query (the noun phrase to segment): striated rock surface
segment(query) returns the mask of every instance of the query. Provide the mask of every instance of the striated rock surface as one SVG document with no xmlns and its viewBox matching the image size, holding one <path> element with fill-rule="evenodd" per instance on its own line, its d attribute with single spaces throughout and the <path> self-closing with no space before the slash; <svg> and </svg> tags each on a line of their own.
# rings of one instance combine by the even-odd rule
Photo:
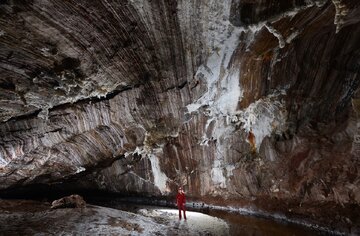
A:
<svg viewBox="0 0 360 236">
<path fill-rule="evenodd" d="M 140 0 L 118 1 L 8 1 L 0 2 L 0 189 L 40 183 L 48 184 L 76 179 L 79 187 L 92 187 L 118 192 L 160 196 L 171 195 L 178 185 L 184 185 L 188 196 L 216 201 L 220 199 L 254 201 L 266 200 L 299 204 L 324 203 L 340 207 L 353 206 L 359 208 L 360 198 L 360 112 L 359 108 L 360 28 L 360 3 L 355 0 L 264 1 L 216 0 L 160 1 Z M 352 217 L 344 216 L 339 220 L 352 223 Z M 320 207 L 316 211 L 327 211 Z"/>
</svg>

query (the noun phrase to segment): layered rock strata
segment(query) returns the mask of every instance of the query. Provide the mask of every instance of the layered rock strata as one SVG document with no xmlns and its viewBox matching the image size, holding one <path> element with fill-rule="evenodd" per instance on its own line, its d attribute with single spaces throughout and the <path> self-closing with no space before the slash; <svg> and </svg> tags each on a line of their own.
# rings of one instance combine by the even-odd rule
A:
<svg viewBox="0 0 360 236">
<path fill-rule="evenodd" d="M 295 202 L 301 204 L 319 202 L 332 204 L 341 207 L 351 203 L 358 207 L 360 202 L 359 141 L 359 79 L 360 5 L 356 0 L 266 1 L 201 1 L 154 1 L 140 0 L 118 1 L 1 1 L 0 6 L 0 134 L 0 176 L 2 189 L 37 183 L 57 183 L 70 178 L 79 180 L 78 185 L 125 193 L 136 193 L 148 195 L 171 195 L 178 185 L 184 185 L 190 198 L 246 200 L 267 199 Z"/>
</svg>

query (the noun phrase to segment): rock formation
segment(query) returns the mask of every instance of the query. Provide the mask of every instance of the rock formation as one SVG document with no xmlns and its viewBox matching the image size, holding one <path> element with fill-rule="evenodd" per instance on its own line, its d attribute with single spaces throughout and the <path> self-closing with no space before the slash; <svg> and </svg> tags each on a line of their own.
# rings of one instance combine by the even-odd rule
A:
<svg viewBox="0 0 360 236">
<path fill-rule="evenodd" d="M 79 195 L 75 194 L 73 195 L 67 196 L 53 201 L 51 205 L 51 209 L 66 208 L 84 208 L 86 207 L 86 203 L 82 197 Z"/>
<path fill-rule="evenodd" d="M 78 187 L 94 187 L 117 192 L 161 196 L 171 195 L 178 185 L 184 185 L 189 197 L 218 201 L 222 199 L 253 202 L 268 200 L 271 210 L 277 210 L 275 202 L 301 204 L 329 204 L 339 207 L 359 207 L 360 199 L 360 118 L 359 113 L 360 3 L 356 0 L 299 0 L 293 1 L 253 0 L 179 0 L 175 1 L 153 0 L 102 1 L 6 0 L 0 2 L 0 188 L 4 189 L 40 183 L 47 184 L 75 180 Z M 324 207 L 315 211 L 325 211 Z"/>
</svg>

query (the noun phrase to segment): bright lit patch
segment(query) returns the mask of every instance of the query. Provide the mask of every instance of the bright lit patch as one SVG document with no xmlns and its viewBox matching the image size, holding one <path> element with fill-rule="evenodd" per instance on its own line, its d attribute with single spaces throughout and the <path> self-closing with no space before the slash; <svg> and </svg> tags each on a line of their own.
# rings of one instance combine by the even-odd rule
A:
<svg viewBox="0 0 360 236">
<path fill-rule="evenodd" d="M 178 219 L 178 213 L 179 213 L 177 209 L 159 208 L 153 208 L 159 215 L 167 217 L 174 220 L 175 224 L 177 224 L 180 230 L 184 230 L 184 232 L 192 232 L 196 235 L 199 235 L 195 232 L 211 232 L 211 235 L 229 235 L 229 227 L 227 223 L 223 220 L 219 218 L 207 215 L 202 213 L 190 211 L 186 211 L 187 220 L 186 221 Z"/>
</svg>

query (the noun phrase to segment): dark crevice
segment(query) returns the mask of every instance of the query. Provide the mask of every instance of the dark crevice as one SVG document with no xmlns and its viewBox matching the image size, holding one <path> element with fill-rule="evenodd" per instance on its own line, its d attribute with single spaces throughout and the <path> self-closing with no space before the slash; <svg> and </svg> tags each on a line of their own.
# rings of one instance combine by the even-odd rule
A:
<svg viewBox="0 0 360 236">
<path fill-rule="evenodd" d="M 110 166 L 116 161 L 126 157 L 124 155 L 120 155 L 111 159 L 107 159 L 100 162 L 95 166 L 88 167 L 84 166 L 86 170 L 77 174 L 65 177 L 59 181 L 59 180 L 51 182 L 47 184 L 42 183 L 36 183 L 37 180 L 39 181 L 52 176 L 48 174 L 41 175 L 34 179 L 33 180 L 35 183 L 23 186 L 22 183 L 26 181 L 26 178 L 18 182 L 10 187 L 6 189 L 0 190 L 0 198 L 16 198 L 27 199 L 56 198 L 70 194 L 77 193 L 84 191 L 90 191 L 87 189 L 82 189 L 77 185 L 77 181 L 83 177 L 97 172 Z M 94 191 L 100 191 L 94 188 L 93 192 Z"/>
<path fill-rule="evenodd" d="M 192 90 L 198 86 L 199 85 L 199 81 L 197 80 L 194 85 L 190 88 Z"/>
<path fill-rule="evenodd" d="M 180 90 L 184 88 L 188 83 L 187 79 L 186 81 L 182 82 L 181 84 L 172 86 L 165 89 L 164 92 L 166 92 L 174 89 L 178 89 Z"/>
<path fill-rule="evenodd" d="M 233 25 L 238 26 L 247 26 L 251 25 L 256 24 L 263 21 L 271 21 L 279 17 L 283 17 L 286 12 L 290 12 L 297 8 L 305 7 L 308 3 L 304 0 L 286 1 L 279 1 L 275 2 L 269 1 L 245 1 L 233 0 L 231 4 L 230 13 L 230 21 Z"/>
<path fill-rule="evenodd" d="M 96 103 L 103 101 L 109 100 L 115 97 L 121 93 L 141 86 L 141 84 L 134 84 L 136 85 L 123 87 L 121 89 L 117 89 L 109 93 L 102 97 L 93 97 L 82 99 L 79 100 L 73 103 L 64 103 L 53 107 L 49 109 L 49 113 L 50 112 L 62 109 L 78 104 L 89 103 L 89 102 Z M 42 110 L 43 109 L 38 109 L 30 113 L 24 114 L 17 116 L 12 117 L 8 120 L 0 123 L 5 123 L 11 121 L 17 121 L 36 118 L 38 115 Z M 49 118 L 53 116 L 49 114 Z"/>
<path fill-rule="evenodd" d="M 59 128 L 52 130 L 44 133 L 43 135 L 51 133 L 61 132 L 63 129 L 64 128 Z"/>
<path fill-rule="evenodd" d="M 103 101 L 109 100 L 126 91 L 132 90 L 132 89 L 140 87 L 143 84 L 134 84 L 136 85 L 122 87 L 121 89 L 117 89 L 111 92 L 110 92 L 104 96 L 100 97 L 92 97 L 81 99 L 73 103 L 64 103 L 53 107 L 48 111 L 50 112 L 66 108 L 67 107 L 79 104 L 87 103 L 91 102 L 92 103 L 97 103 Z M 48 116 L 51 117 L 51 115 Z"/>
<path fill-rule="evenodd" d="M 180 89 L 184 88 L 187 84 L 189 82 L 185 81 L 178 86 L 176 87 L 179 89 Z"/>
<path fill-rule="evenodd" d="M 1 81 L 0 84 L 0 88 L 13 91 L 15 90 L 15 84 L 11 81 Z"/>
<path fill-rule="evenodd" d="M 57 73 L 59 73 L 64 70 L 73 70 L 79 67 L 81 63 L 79 59 L 75 58 L 72 58 L 68 57 L 63 59 L 62 60 L 60 64 L 58 64 L 55 62 L 53 70 Z"/>
<path fill-rule="evenodd" d="M 17 116 L 12 117 L 8 120 L 6 121 L 1 122 L 3 123 L 10 122 L 14 122 L 22 120 L 31 119 L 36 118 L 41 111 L 43 109 L 38 109 L 34 111 L 33 111 L 30 113 L 28 113 Z"/>
<path fill-rule="evenodd" d="M 35 184 L 24 186 L 17 188 L 13 188 L 4 190 L 0 190 L 0 198 L 5 199 L 25 199 L 48 200 L 54 200 L 68 195 L 75 194 L 79 194 L 82 196 L 95 196 L 102 195 L 112 197 L 119 196 L 120 194 L 111 192 L 104 190 L 81 188 L 74 186 L 70 183 L 58 183 L 54 184 Z"/>
</svg>

